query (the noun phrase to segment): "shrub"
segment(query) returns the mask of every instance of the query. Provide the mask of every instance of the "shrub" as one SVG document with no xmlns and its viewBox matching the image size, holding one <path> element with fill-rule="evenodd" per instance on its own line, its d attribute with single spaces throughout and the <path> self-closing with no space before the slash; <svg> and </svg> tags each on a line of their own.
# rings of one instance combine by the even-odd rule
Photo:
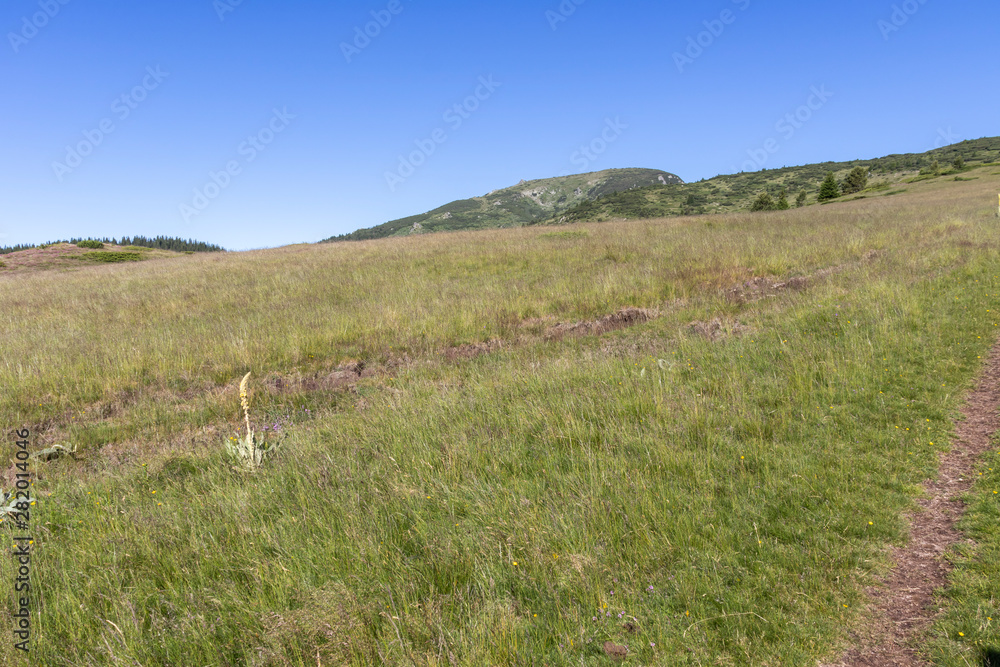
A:
<svg viewBox="0 0 1000 667">
<path fill-rule="evenodd" d="M 94 240 L 84 240 L 76 243 L 76 247 L 91 249 L 104 249 L 104 243 Z"/>
<path fill-rule="evenodd" d="M 796 199 L 796 207 L 802 207 L 805 205 L 807 198 L 807 194 L 805 190 L 801 190 Z"/>
<path fill-rule="evenodd" d="M 960 171 L 964 170 L 965 166 L 965 160 L 960 156 L 953 161 L 953 166 L 956 171 Z"/>
<path fill-rule="evenodd" d="M 139 253 L 111 251 L 95 251 L 78 256 L 84 260 L 103 263 L 116 263 L 136 261 L 140 261 L 144 258 Z"/>
<path fill-rule="evenodd" d="M 941 171 L 939 161 L 935 160 L 931 165 L 920 170 L 920 175 L 930 175 L 935 176 L 940 175 Z"/>
</svg>

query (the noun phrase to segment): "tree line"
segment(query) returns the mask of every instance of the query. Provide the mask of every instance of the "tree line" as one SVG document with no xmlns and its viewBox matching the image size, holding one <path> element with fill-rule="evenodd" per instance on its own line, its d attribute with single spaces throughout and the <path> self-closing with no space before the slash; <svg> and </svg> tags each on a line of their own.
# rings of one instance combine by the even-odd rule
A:
<svg viewBox="0 0 1000 667">
<path fill-rule="evenodd" d="M 868 186 L 869 168 L 864 166 L 857 166 L 850 171 L 842 182 L 838 182 L 833 171 L 828 172 L 820 187 L 817 197 L 817 201 L 824 202 L 846 195 L 860 192 Z M 760 193 L 751 205 L 751 211 L 785 210 L 790 208 L 786 189 L 782 189 L 779 200 L 775 201 L 771 194 L 765 191 Z M 806 190 L 801 190 L 796 197 L 796 206 L 801 207 L 805 205 L 808 196 Z"/>
<path fill-rule="evenodd" d="M 843 196 L 862 192 L 867 188 L 870 174 L 870 168 L 866 166 L 856 166 L 846 175 L 842 181 L 838 181 L 833 171 L 828 171 L 820 187 L 816 200 L 821 203 L 833 200 Z M 761 192 L 751 204 L 751 211 L 787 210 L 790 206 L 787 197 L 787 189 L 782 189 L 780 198 L 776 201 L 770 193 L 766 191 Z M 935 160 L 929 167 L 923 167 L 920 171 L 920 176 L 937 176 L 942 174 L 942 168 L 939 161 Z M 959 155 L 951 164 L 951 171 L 946 173 L 954 173 L 966 171 L 966 161 Z M 807 192 L 803 189 L 796 198 L 796 205 L 800 207 L 805 205 L 807 198 Z"/>
<path fill-rule="evenodd" d="M 66 240 L 54 241 L 43 244 L 22 244 L 11 246 L 0 247 L 0 254 L 4 254 L 62 243 L 77 244 L 91 242 L 95 244 L 101 243 L 111 245 L 146 247 L 181 252 L 222 252 L 226 250 L 220 246 L 190 239 L 184 239 L 177 237 L 158 236 L 154 238 L 148 238 L 140 235 L 131 237 L 123 236 L 120 240 L 113 238 L 77 238 Z"/>
</svg>

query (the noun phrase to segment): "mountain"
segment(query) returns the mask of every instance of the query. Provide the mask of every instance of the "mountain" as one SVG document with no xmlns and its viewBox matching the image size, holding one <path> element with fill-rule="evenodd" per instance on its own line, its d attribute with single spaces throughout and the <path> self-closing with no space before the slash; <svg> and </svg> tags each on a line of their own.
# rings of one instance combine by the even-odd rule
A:
<svg viewBox="0 0 1000 667">
<path fill-rule="evenodd" d="M 654 186 L 607 194 L 578 204 L 562 213 L 556 213 L 545 220 L 538 220 L 531 224 L 562 224 L 578 222 L 663 217 L 749 210 L 751 201 L 766 190 L 776 200 L 784 188 L 793 207 L 799 193 L 806 192 L 806 203 L 815 203 L 819 188 L 826 174 L 832 171 L 839 180 L 855 167 L 867 167 L 869 174 L 868 191 L 847 197 L 863 198 L 874 193 L 894 194 L 900 191 L 892 189 L 913 181 L 952 175 L 959 180 L 962 169 L 955 169 L 954 164 L 959 157 L 968 167 L 1000 161 L 1000 136 L 962 142 L 918 154 L 897 154 L 875 159 L 844 162 L 831 162 L 719 176 L 699 182 Z"/>
<path fill-rule="evenodd" d="M 511 227 L 523 226 L 554 217 L 579 204 L 616 193 L 655 185 L 666 186 L 684 183 L 678 176 L 661 170 L 631 168 L 618 169 L 522 182 L 515 186 L 493 191 L 483 196 L 452 202 L 429 212 L 388 222 L 378 226 L 327 239 L 323 242 L 373 239 L 439 231 Z"/>
</svg>

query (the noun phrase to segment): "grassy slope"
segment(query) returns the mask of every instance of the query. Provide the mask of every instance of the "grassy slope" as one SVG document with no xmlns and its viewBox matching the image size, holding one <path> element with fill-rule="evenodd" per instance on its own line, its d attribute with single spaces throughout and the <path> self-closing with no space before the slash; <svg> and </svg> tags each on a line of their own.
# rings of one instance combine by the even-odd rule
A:
<svg viewBox="0 0 1000 667">
<path fill-rule="evenodd" d="M 908 188 L 920 170 L 928 168 L 936 161 L 940 164 L 942 179 L 969 178 L 969 174 L 952 170 L 952 164 L 959 156 L 969 165 L 1000 161 L 1000 136 L 963 142 L 921 154 L 892 155 L 868 161 L 832 162 L 720 176 L 702 181 L 677 185 L 649 187 L 611 194 L 592 201 L 583 202 L 564 212 L 556 214 L 537 223 L 557 224 L 618 219 L 651 218 L 686 214 L 730 212 L 749 209 L 751 202 L 761 191 L 769 191 L 777 201 L 782 189 L 787 189 L 789 200 L 794 207 L 798 193 L 806 191 L 808 203 L 815 203 L 819 188 L 827 172 L 833 171 L 840 180 L 855 166 L 867 166 L 873 175 L 869 183 L 871 189 L 859 195 L 848 195 L 846 199 L 900 194 Z"/>
<path fill-rule="evenodd" d="M 39 464 L 35 576 L 41 587 L 38 659 L 49 664 L 292 664 L 496 664 L 611 664 L 598 647 L 606 638 L 629 645 L 638 664 L 805 665 L 835 653 L 850 624 L 864 621 L 862 588 L 884 567 L 884 547 L 903 538 L 901 515 L 947 442 L 955 409 L 997 331 L 996 295 L 1000 289 L 1000 229 L 992 215 L 998 175 L 979 169 L 976 182 L 920 182 L 904 195 L 782 213 L 575 226 L 570 232 L 533 228 L 274 250 L 0 278 L 2 359 L 0 423 L 34 428 L 37 448 L 62 440 L 78 444 L 86 460 Z M 235 382 L 249 367 L 254 369 L 254 415 L 259 424 L 281 420 L 286 437 L 281 456 L 249 479 L 230 470 L 221 454 L 223 441 L 240 426 Z M 546 323 L 595 317 L 627 305 L 661 308 L 659 320 L 602 337 L 549 342 L 529 335 Z M 757 301 L 727 296 L 729 288 L 761 276 L 811 276 L 803 289 L 769 290 Z M 983 621 L 962 639 L 943 637 L 942 655 L 957 656 L 972 640 L 1000 646 L 998 627 Z M 472 360 L 451 360 L 445 348 L 494 338 L 509 341 L 501 351 Z M 746 332 L 714 343 L 692 331 L 689 322 L 717 318 Z M 324 382 L 336 368 L 361 359 L 369 369 L 345 391 Z M 952 609 L 970 604 L 990 615 L 984 590 L 966 585 Z M 982 487 L 972 519 L 996 511 L 995 497 Z M 0 580 L 12 581 L 11 561 L 0 560 Z M 620 629 L 624 618 L 636 619 L 635 635 Z"/>
<path fill-rule="evenodd" d="M 69 271 L 78 270 L 93 263 L 119 263 L 125 261 L 138 261 L 179 257 L 181 253 L 135 246 L 120 246 L 108 244 L 102 249 L 86 249 L 67 243 L 55 244 L 16 251 L 0 256 L 0 276 L 16 273 L 20 275 L 31 272 L 52 270 Z"/>
<path fill-rule="evenodd" d="M 579 203 L 612 193 L 658 183 L 661 176 L 667 182 L 681 182 L 678 177 L 663 171 L 648 169 L 613 169 L 603 171 L 530 181 L 492 192 L 481 197 L 455 201 L 426 213 L 388 222 L 378 226 L 331 238 L 325 241 L 365 240 L 439 231 L 518 227 L 555 215 Z"/>
</svg>

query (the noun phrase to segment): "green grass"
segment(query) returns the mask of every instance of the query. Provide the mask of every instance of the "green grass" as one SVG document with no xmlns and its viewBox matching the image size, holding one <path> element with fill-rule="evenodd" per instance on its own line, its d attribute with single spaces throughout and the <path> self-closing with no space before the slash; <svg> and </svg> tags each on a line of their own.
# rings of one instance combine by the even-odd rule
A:
<svg viewBox="0 0 1000 667">
<path fill-rule="evenodd" d="M 142 253 L 134 252 L 110 251 L 92 251 L 75 257 L 79 259 L 92 262 L 105 263 L 116 263 L 142 261 L 143 257 Z"/>
<path fill-rule="evenodd" d="M 1000 578 L 1000 454 L 994 452 L 976 472 L 977 482 L 967 499 L 968 509 L 960 527 L 976 544 L 959 546 L 954 553 L 953 560 L 956 570 L 951 574 L 949 587 L 942 600 L 946 613 L 935 625 L 930 650 L 937 664 L 958 666 L 977 663 L 986 650 L 1000 651 L 1000 595 L 996 583 Z"/>
<path fill-rule="evenodd" d="M 881 181 L 868 186 L 863 192 L 878 192 L 892 189 L 892 183 L 888 181 Z"/>
<path fill-rule="evenodd" d="M 864 588 L 885 570 L 887 547 L 905 540 L 903 515 L 949 442 L 955 413 L 999 330 L 1000 237 L 991 208 L 995 179 L 973 183 L 929 182 L 900 197 L 757 215 L 587 225 L 557 237 L 541 228 L 208 256 L 0 279 L 0 298 L 32 316 L 32 328 L 8 312 L 0 322 L 4 344 L 2 422 L 34 428 L 37 448 L 59 441 L 78 445 L 80 459 L 39 463 L 36 554 L 38 662 L 56 665 L 612 664 L 599 647 L 607 639 L 630 646 L 632 665 L 809 665 L 837 656 L 851 627 L 867 622 Z M 249 367 L 254 371 L 251 415 L 258 430 L 279 420 L 286 441 L 255 476 L 232 470 L 223 449 L 242 421 L 235 385 Z M 997 536 L 985 503 L 969 516 L 982 538 L 966 585 L 957 577 L 945 630 L 990 602 Z M 526 328 L 597 317 L 627 306 L 658 308 L 660 318 L 600 337 L 548 339 Z M 507 341 L 498 351 L 469 360 L 448 355 L 448 347 L 496 339 Z M 689 324 L 717 319 L 741 325 L 713 343 Z M 0 580 L 12 581 L 11 560 L 3 559 Z M 367 365 L 361 376 L 342 370 L 360 360 Z M 799 289 L 771 287 L 799 276 Z"/>
</svg>

